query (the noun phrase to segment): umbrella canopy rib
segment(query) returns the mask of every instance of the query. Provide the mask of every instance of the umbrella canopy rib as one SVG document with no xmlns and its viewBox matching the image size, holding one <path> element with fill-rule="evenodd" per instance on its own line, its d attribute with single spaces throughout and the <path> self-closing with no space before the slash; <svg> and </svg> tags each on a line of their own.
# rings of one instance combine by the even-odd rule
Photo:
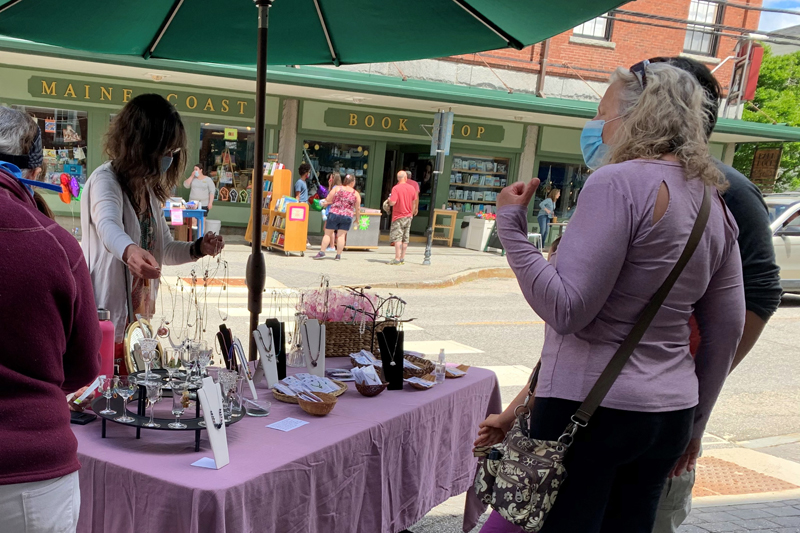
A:
<svg viewBox="0 0 800 533">
<path fill-rule="evenodd" d="M 332 59 L 332 61 L 335 66 L 341 65 L 334 47 L 328 30 L 328 26 L 318 0 L 313 0 L 320 22 L 321 27 L 324 33 L 327 43 Z"/>
<path fill-rule="evenodd" d="M 184 0 L 175 0 L 166 18 L 159 29 L 158 33 L 154 37 L 143 56 L 146 60 L 150 58 L 175 17 L 178 11 L 184 3 Z"/>
<path fill-rule="evenodd" d="M 464 0 L 452 0 L 454 2 L 481 23 L 505 41 L 509 46 L 518 50 L 521 50 L 526 46 L 522 43 L 504 31 L 478 11 L 471 6 Z"/>
<path fill-rule="evenodd" d="M 22 1 L 23 0 L 10 0 L 10 1 L 1 6 L 0 7 L 0 13 L 1 13 L 18 3 Z"/>
</svg>

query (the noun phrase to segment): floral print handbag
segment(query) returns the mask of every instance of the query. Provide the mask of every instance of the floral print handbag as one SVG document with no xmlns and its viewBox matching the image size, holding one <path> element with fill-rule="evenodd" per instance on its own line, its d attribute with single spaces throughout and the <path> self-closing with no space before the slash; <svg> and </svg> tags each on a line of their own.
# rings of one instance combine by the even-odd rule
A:
<svg viewBox="0 0 800 533">
<path fill-rule="evenodd" d="M 700 242 L 709 216 L 712 191 L 706 185 L 701 206 L 687 243 L 672 270 L 642 312 L 636 323 L 619 347 L 560 437 L 555 441 L 533 439 L 530 430 L 530 405 L 535 393 L 541 361 L 532 372 L 527 399 L 515 409 L 516 421 L 501 445 L 476 448 L 473 453 L 481 459 L 474 481 L 474 489 L 479 499 L 493 508 L 505 519 L 529 533 L 535 533 L 541 530 L 567 475 L 564 465 L 565 456 L 578 429 L 587 425 L 630 357 Z"/>
<path fill-rule="evenodd" d="M 506 520 L 521 527 L 524 531 L 534 533 L 540 530 L 556 499 L 559 489 L 567 474 L 563 464 L 566 452 L 578 427 L 573 422 L 557 441 L 539 440 L 529 437 L 530 400 L 533 396 L 538 378 L 540 363 L 535 369 L 531 378 L 528 397 L 516 410 L 517 419 L 501 445 L 474 450 L 476 455 L 482 458 L 474 481 L 474 488 L 479 499 L 493 508 Z"/>
</svg>

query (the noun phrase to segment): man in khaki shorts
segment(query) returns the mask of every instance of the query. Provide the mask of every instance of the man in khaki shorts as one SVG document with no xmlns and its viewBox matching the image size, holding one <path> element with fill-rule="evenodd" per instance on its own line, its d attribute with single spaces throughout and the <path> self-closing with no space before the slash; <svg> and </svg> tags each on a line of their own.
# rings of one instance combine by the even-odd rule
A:
<svg viewBox="0 0 800 533">
<path fill-rule="evenodd" d="M 397 175 L 398 184 L 394 186 L 387 202 L 392 208 L 392 222 L 390 232 L 390 238 L 395 248 L 395 258 L 388 264 L 393 265 L 399 265 L 403 264 L 409 241 L 412 218 L 418 213 L 418 202 L 419 198 L 415 188 L 407 182 L 407 175 L 405 171 L 399 171 Z"/>
</svg>

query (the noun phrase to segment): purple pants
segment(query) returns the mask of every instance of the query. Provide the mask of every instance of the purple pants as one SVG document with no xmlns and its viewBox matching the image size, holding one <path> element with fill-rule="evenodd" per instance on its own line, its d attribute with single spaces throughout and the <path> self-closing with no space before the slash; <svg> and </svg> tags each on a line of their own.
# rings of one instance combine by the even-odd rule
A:
<svg viewBox="0 0 800 533">
<path fill-rule="evenodd" d="M 489 517 L 481 529 L 479 533 L 524 533 L 521 527 L 512 524 L 503 518 L 500 514 L 495 511 L 492 511 Z"/>
</svg>

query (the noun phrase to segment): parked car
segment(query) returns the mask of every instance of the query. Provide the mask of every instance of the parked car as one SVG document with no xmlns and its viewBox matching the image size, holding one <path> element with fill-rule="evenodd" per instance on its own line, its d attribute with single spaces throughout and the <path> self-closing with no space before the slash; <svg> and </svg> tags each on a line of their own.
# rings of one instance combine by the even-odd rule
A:
<svg viewBox="0 0 800 533">
<path fill-rule="evenodd" d="M 792 192 L 790 193 L 768 194 L 764 198 L 769 210 L 776 260 L 781 269 L 780 275 L 782 288 L 785 292 L 800 293 L 800 192 Z"/>
</svg>

